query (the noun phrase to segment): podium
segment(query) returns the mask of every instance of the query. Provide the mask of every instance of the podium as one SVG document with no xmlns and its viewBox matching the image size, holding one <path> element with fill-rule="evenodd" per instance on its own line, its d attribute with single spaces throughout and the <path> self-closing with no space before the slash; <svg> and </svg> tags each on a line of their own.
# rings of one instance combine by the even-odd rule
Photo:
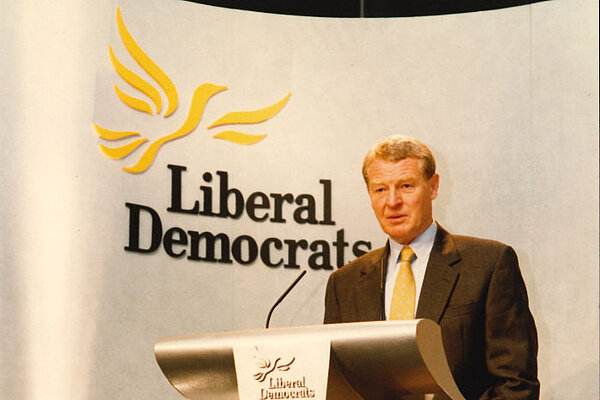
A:
<svg viewBox="0 0 600 400">
<path fill-rule="evenodd" d="M 443 349 L 440 327 L 432 321 L 421 319 L 405 321 L 379 321 L 219 333 L 169 338 L 158 341 L 154 348 L 156 359 L 163 373 L 174 387 L 185 397 L 192 400 L 201 399 L 241 400 L 240 378 L 251 377 L 265 385 L 256 399 L 299 398 L 315 397 L 305 374 L 285 378 L 274 378 L 277 374 L 266 375 L 274 371 L 282 374 L 294 367 L 300 368 L 300 359 L 304 358 L 310 373 L 323 375 L 327 400 L 346 400 L 441 399 L 464 400 L 452 377 Z M 280 357 L 256 357 L 238 349 L 248 349 L 260 353 L 260 345 L 278 348 Z M 326 351 L 317 351 L 326 355 L 325 368 L 321 368 L 322 361 L 310 359 L 312 343 L 324 343 Z M 249 372 L 245 357 L 257 362 L 258 367 Z"/>
</svg>

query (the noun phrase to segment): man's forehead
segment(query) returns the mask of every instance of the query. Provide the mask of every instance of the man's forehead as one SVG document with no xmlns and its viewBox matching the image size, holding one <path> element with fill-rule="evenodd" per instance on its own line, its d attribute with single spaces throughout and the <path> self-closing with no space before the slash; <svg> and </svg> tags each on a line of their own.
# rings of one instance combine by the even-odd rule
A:
<svg viewBox="0 0 600 400">
<path fill-rule="evenodd" d="M 390 175 L 373 176 L 370 180 L 370 185 L 376 185 L 380 184 L 393 183 L 413 181 L 417 181 L 423 179 L 423 175 L 418 173 L 406 172 L 406 173 Z"/>
<path fill-rule="evenodd" d="M 425 174 L 420 164 L 415 162 L 407 163 L 402 163 L 399 161 L 385 161 L 373 165 L 373 168 L 369 168 L 368 172 L 369 178 L 369 186 L 373 185 L 388 184 L 394 184 L 409 181 L 415 181 L 426 180 Z M 416 159 L 415 159 L 415 161 L 421 161 Z"/>
</svg>

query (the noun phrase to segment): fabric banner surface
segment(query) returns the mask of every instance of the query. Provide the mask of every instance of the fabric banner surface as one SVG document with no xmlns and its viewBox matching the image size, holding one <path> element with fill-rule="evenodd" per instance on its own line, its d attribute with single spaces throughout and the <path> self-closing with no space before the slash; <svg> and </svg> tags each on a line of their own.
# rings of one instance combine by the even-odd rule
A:
<svg viewBox="0 0 600 400">
<path fill-rule="evenodd" d="M 542 398 L 573 399 L 598 395 L 598 65 L 597 2 L 560 0 L 492 11 L 416 18 L 344 19 L 273 15 L 166 0 L 103 1 L 89 8 L 66 0 L 64 9 L 11 5 L 0 19 L 0 37 L 9 37 L 0 67 L 7 80 L 0 99 L 1 171 L 0 306 L 3 341 L 0 351 L 0 397 L 43 399 L 180 399 L 161 373 L 152 354 L 153 343 L 165 336 L 261 328 L 272 304 L 302 269 L 309 273 L 273 313 L 273 327 L 321 324 L 325 287 L 329 273 L 358 256 L 383 245 L 385 239 L 373 215 L 361 175 L 362 159 L 374 141 L 394 133 L 414 136 L 432 147 L 440 176 L 440 193 L 434 204 L 434 219 L 451 232 L 505 241 L 516 249 L 540 339 L 539 364 Z"/>
</svg>

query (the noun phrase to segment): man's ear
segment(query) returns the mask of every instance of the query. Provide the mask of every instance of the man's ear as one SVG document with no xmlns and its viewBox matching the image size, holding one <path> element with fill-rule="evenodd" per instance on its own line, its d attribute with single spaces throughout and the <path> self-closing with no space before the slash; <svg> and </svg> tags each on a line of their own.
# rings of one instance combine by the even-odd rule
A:
<svg viewBox="0 0 600 400">
<path fill-rule="evenodd" d="M 440 175 L 436 174 L 430 178 L 431 192 L 431 198 L 433 201 L 436 197 L 437 199 L 439 184 L 439 176 Z"/>
</svg>

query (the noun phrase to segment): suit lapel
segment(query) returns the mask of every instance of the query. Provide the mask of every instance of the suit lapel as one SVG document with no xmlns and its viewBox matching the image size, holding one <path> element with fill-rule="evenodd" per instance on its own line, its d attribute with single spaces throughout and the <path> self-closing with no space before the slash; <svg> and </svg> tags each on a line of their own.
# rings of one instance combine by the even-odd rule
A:
<svg viewBox="0 0 600 400">
<path fill-rule="evenodd" d="M 387 255 L 387 245 L 376 252 L 373 256 L 372 260 L 361 269 L 361 276 L 354 286 L 354 298 L 356 302 L 357 318 L 358 321 L 372 321 L 381 320 L 381 300 L 380 296 L 381 274 L 381 268 L 385 266 Z"/>
<path fill-rule="evenodd" d="M 438 225 L 438 229 L 434 243 L 427 266 L 417 308 L 416 318 L 427 318 L 439 323 L 441 316 L 451 294 L 459 274 L 456 267 L 454 265 L 460 261 L 460 256 L 449 233 Z"/>
</svg>

